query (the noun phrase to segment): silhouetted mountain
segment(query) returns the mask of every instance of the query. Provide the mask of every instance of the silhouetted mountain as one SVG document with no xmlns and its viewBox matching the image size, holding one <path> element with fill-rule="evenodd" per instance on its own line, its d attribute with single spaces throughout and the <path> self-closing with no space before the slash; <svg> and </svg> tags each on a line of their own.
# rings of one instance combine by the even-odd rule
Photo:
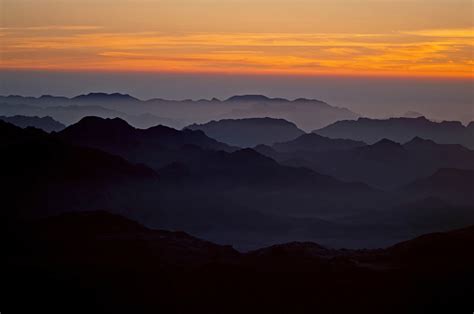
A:
<svg viewBox="0 0 474 314">
<path fill-rule="evenodd" d="M 116 93 L 111 94 L 101 93 L 91 93 L 71 98 L 49 96 L 33 97 L 11 96 L 0 96 L 0 115 L 33 115 L 44 116 L 48 115 L 67 125 L 75 123 L 85 116 L 92 115 L 111 118 L 120 117 L 136 127 L 147 128 L 158 124 L 162 124 L 179 129 L 194 123 L 202 124 L 212 120 L 268 117 L 293 121 L 300 127 L 308 131 L 325 126 L 339 120 L 355 119 L 359 116 L 347 109 L 335 107 L 319 100 L 302 98 L 292 101 L 281 98 L 271 98 L 261 95 L 247 95 L 230 97 L 226 102 L 215 98 L 208 100 L 169 100 L 156 98 L 144 101 L 129 95 Z M 84 115 L 78 107 L 88 107 L 89 113 Z M 97 108 L 97 113 L 91 110 Z M 146 118 L 141 118 L 144 114 Z"/>
<path fill-rule="evenodd" d="M 138 99 L 127 94 L 114 93 L 110 94 L 104 93 L 90 93 L 86 95 L 80 95 L 73 98 L 71 100 L 78 101 L 96 102 L 100 102 L 107 101 L 105 102 L 129 101 L 136 102 L 134 101 L 139 101 Z"/>
<path fill-rule="evenodd" d="M 228 119 L 217 121 L 212 121 L 205 124 L 192 124 L 185 129 L 200 130 L 204 132 L 209 136 L 227 144 L 242 147 L 252 147 L 259 144 L 272 144 L 278 142 L 291 140 L 303 134 L 305 131 L 298 129 L 296 125 L 283 119 L 261 118 L 250 118 L 246 119 L 240 119 L 234 120 Z"/>
<path fill-rule="evenodd" d="M 350 149 L 367 145 L 363 142 L 359 141 L 348 140 L 342 139 L 332 139 L 318 135 L 319 134 L 310 133 L 312 134 L 305 134 L 293 140 L 286 142 L 277 143 L 272 146 L 273 149 L 280 152 L 293 152 L 300 151 L 317 152 L 333 150 L 341 150 Z"/>
<path fill-rule="evenodd" d="M 47 132 L 51 132 L 55 131 L 56 132 L 60 131 L 65 128 L 65 125 L 49 117 L 25 116 L 15 115 L 17 116 L 12 116 L 8 117 L 4 116 L 0 116 L 0 120 L 10 123 L 22 128 L 30 127 L 34 127 L 43 130 Z"/>
<path fill-rule="evenodd" d="M 6 176 L 2 182 L 3 190 L 10 196 L 4 204 L 11 212 L 47 214 L 57 212 L 105 208 L 137 220 L 151 227 L 185 231 L 218 243 L 231 243 L 240 248 L 253 248 L 264 245 L 297 240 L 317 240 L 324 245 L 347 246 L 373 246 L 390 243 L 417 233 L 417 229 L 406 230 L 400 225 L 390 227 L 389 232 L 385 227 L 390 218 L 382 223 L 366 220 L 365 224 L 352 224 L 340 219 L 368 212 L 382 212 L 409 201 L 416 200 L 411 194 L 387 193 L 372 189 L 361 183 L 346 183 L 327 175 L 331 171 L 345 178 L 361 178 L 368 181 L 389 185 L 430 175 L 445 163 L 469 166 L 472 162 L 472 152 L 458 145 L 441 145 L 416 139 L 404 145 L 385 140 L 378 143 L 345 150 L 280 152 L 274 151 L 277 156 L 296 156 L 293 160 L 279 161 L 288 165 L 302 161 L 312 167 L 322 165 L 317 173 L 309 168 L 285 166 L 250 149 L 238 150 L 209 138 L 201 131 L 180 131 L 160 126 L 144 130 L 134 128 L 121 119 L 105 119 L 90 117 L 52 136 L 35 129 L 41 136 L 27 139 L 32 129 L 7 128 L 0 132 L 6 152 L 3 157 Z M 143 166 L 133 165 L 139 163 L 153 168 L 157 174 Z M 38 161 L 29 159 L 38 155 Z M 338 144 L 348 142 L 333 141 Z"/>
<path fill-rule="evenodd" d="M 160 127 L 143 130 L 134 129 L 121 119 L 106 120 L 97 118 L 87 118 L 59 133 L 58 137 L 76 144 L 97 148 L 120 156 L 134 163 L 143 163 L 155 169 L 161 180 L 154 186 L 140 188 L 142 197 L 134 200 L 139 208 L 136 212 L 140 220 L 146 217 L 147 224 L 162 228 L 182 229 L 219 242 L 227 238 L 243 246 L 255 248 L 255 243 L 270 243 L 283 229 L 289 240 L 302 232 L 311 238 L 313 233 L 302 227 L 311 225 L 314 219 L 335 216 L 377 205 L 384 194 L 358 183 L 345 183 L 307 169 L 283 166 L 251 149 L 228 152 L 215 150 L 223 147 L 232 151 L 232 148 L 208 138 L 200 131 L 181 131 Z M 312 216 L 306 222 L 293 219 L 302 215 Z M 322 230 L 329 231 L 329 222 Z"/>
<path fill-rule="evenodd" d="M 67 125 L 76 123 L 81 119 L 88 116 L 96 116 L 104 118 L 114 118 L 118 117 L 126 120 L 130 123 L 137 127 L 146 128 L 159 124 L 170 125 L 179 124 L 179 122 L 172 119 L 163 118 L 147 113 L 134 115 L 125 113 L 88 102 L 80 105 L 72 104 L 65 106 L 62 104 L 73 102 L 68 99 L 66 102 L 57 99 L 53 102 L 48 100 L 45 105 L 41 98 L 30 101 L 36 105 L 26 105 L 21 103 L 13 104 L 0 103 L 0 114 L 6 116 L 19 115 L 44 117 L 49 116 L 58 121 Z"/>
<path fill-rule="evenodd" d="M 181 149 L 186 146 L 193 145 L 205 150 L 216 150 L 233 151 L 236 149 L 208 137 L 201 131 L 184 130 L 180 131 L 164 126 L 157 126 L 146 129 L 136 129 L 123 120 L 118 118 L 112 119 L 104 119 L 96 117 L 86 117 L 77 123 L 68 127 L 58 134 L 60 137 L 68 141 L 76 144 L 100 149 L 123 157 L 135 163 L 145 163 L 157 169 L 177 161 L 187 161 L 193 157 L 183 153 Z"/>
<path fill-rule="evenodd" d="M 103 211 L 96 211 L 92 212 L 84 212 L 68 213 L 36 220 L 33 224 L 33 231 L 36 237 L 42 238 L 43 241 L 66 245 L 74 245 L 75 249 L 70 252 L 76 256 L 68 256 L 78 261 L 87 261 L 90 257 L 91 251 L 95 252 L 96 263 L 108 263 L 112 265 L 116 263 L 115 259 L 120 260 L 131 260 L 127 256 L 131 251 L 148 255 L 147 257 L 161 261 L 154 266 L 159 267 L 167 266 L 171 267 L 188 266 L 195 266 L 235 257 L 238 253 L 229 246 L 221 246 L 195 238 L 183 232 L 173 232 L 149 229 L 134 221 L 121 216 Z M 151 251 L 147 252 L 146 247 L 140 242 L 149 243 Z M 58 250 L 52 254 L 59 254 L 64 253 Z M 60 236 L 58 240 L 53 239 Z"/>
<path fill-rule="evenodd" d="M 474 226 L 443 233 L 442 232 L 423 235 L 411 240 L 396 244 L 386 250 L 393 260 L 404 268 L 410 268 L 428 271 L 437 271 L 445 267 L 454 273 L 465 270 L 467 265 L 474 265 L 474 255 L 468 248 L 469 243 L 474 243 Z M 454 259 L 457 262 L 453 263 Z"/>
<path fill-rule="evenodd" d="M 262 95 L 238 95 L 230 97 L 225 101 L 227 102 L 266 102 L 270 101 L 281 102 L 288 102 L 288 100 L 283 98 L 270 98 L 266 96 Z"/>
<path fill-rule="evenodd" d="M 147 167 L 130 164 L 122 158 L 93 149 L 79 147 L 65 143 L 57 138 L 38 129 L 30 128 L 22 129 L 11 124 L 0 121 L 0 155 L 2 176 L 0 182 L 1 190 L 10 197 L 3 200 L 4 208 L 9 209 L 4 214 L 24 214 L 43 215 L 47 213 L 78 208 L 88 203 L 90 207 L 94 201 L 103 198 L 109 193 L 109 197 L 114 198 L 108 189 L 114 187 L 118 190 L 119 186 L 155 180 L 157 175 Z M 131 197 L 130 193 L 122 191 L 124 197 Z M 107 201 L 101 202 L 104 207 Z"/>
<path fill-rule="evenodd" d="M 342 180 L 364 182 L 372 186 L 390 189 L 406 184 L 418 178 L 429 176 L 439 169 L 444 168 L 474 169 L 474 152 L 460 145 L 452 144 L 437 144 L 430 140 L 425 140 L 418 137 L 403 145 L 387 139 L 383 139 L 372 145 L 367 145 L 341 151 L 337 149 L 322 151 L 300 150 L 298 146 L 287 146 L 283 149 L 277 145 L 270 147 L 260 146 L 256 148 L 259 152 L 273 158 L 281 163 L 293 166 L 302 166 L 310 168 L 320 173 L 326 174 Z"/>
<path fill-rule="evenodd" d="M 220 246 L 190 236 L 184 233 L 149 229 L 122 217 L 101 212 L 62 215 L 39 220 L 10 222 L 5 230 L 7 235 L 4 250 L 4 266 L 6 270 L 2 282 L 10 287 L 5 293 L 5 308 L 24 312 L 28 305 L 21 301 L 26 299 L 33 303 L 38 311 L 46 310 L 50 313 L 64 313 L 64 309 L 75 303 L 68 312 L 81 314 L 85 311 L 105 313 L 147 313 L 159 309 L 168 313 L 221 313 L 224 307 L 228 313 L 256 312 L 290 313 L 313 313 L 315 308 L 324 313 L 382 313 L 415 313 L 462 312 L 471 310 L 474 253 L 471 248 L 474 244 L 474 227 L 443 233 L 427 234 L 385 249 L 367 250 L 333 250 L 311 242 L 295 242 L 277 245 L 247 253 L 240 253 L 227 246 Z"/>
<path fill-rule="evenodd" d="M 250 149 L 242 150 L 231 153 L 201 148 L 190 143 L 208 145 L 222 145 L 198 131 L 179 131 L 163 127 L 157 127 L 146 130 L 135 129 L 120 119 L 87 118 L 57 134 L 51 135 L 32 128 L 22 129 L 6 123 L 0 131 L 2 143 L 2 174 L 1 187 L 5 194 L 11 196 L 2 203 L 9 210 L 2 213 L 9 215 L 13 213 L 26 216 L 41 216 L 52 213 L 107 208 L 114 212 L 124 214 L 154 227 L 185 230 L 219 242 L 230 241 L 241 247 L 252 247 L 273 242 L 277 239 L 288 240 L 303 237 L 309 239 L 333 233 L 334 224 L 316 217 L 320 215 L 337 215 L 367 206 L 374 206 L 380 197 L 379 193 L 361 184 L 347 184 L 309 170 L 281 166 L 273 160 L 263 156 Z M 157 169 L 158 177 L 146 167 L 131 165 L 135 163 L 144 163 Z M 311 215 L 306 219 L 296 218 L 302 214 Z M 108 154 L 111 152 L 129 161 Z M 338 237 L 343 234 L 338 226 Z M 110 152 L 105 153 L 96 148 Z"/>
<path fill-rule="evenodd" d="M 359 140 L 369 143 L 374 143 L 384 138 L 390 139 L 397 142 L 406 142 L 417 136 L 426 139 L 430 139 L 441 144 L 460 144 L 472 149 L 474 148 L 474 137 L 470 127 L 464 127 L 460 122 L 456 121 L 433 122 L 423 117 L 417 118 L 392 118 L 385 120 L 380 120 L 364 118 L 360 118 L 355 121 L 339 121 L 333 124 L 313 132 L 332 138 L 339 138 Z"/>
<path fill-rule="evenodd" d="M 162 209 L 151 209 L 149 205 L 142 205 L 146 210 L 142 212 L 148 222 L 161 228 L 180 228 L 219 242 L 225 229 L 234 243 L 242 243 L 242 239 L 236 240 L 236 233 L 255 228 L 265 220 L 271 222 L 259 231 L 260 242 L 265 243 L 264 237 L 278 230 L 303 230 L 301 221 L 296 222 L 290 217 L 301 216 L 329 219 L 342 215 L 349 215 L 365 210 L 392 206 L 409 201 L 403 195 L 394 200 L 361 184 L 342 182 L 304 168 L 286 167 L 249 149 L 230 152 L 212 150 L 216 142 L 207 138 L 203 133 L 194 131 L 180 131 L 159 127 L 146 130 L 136 130 L 120 119 L 109 120 L 88 118 L 60 133 L 60 137 L 78 144 L 95 147 L 121 156 L 136 163 L 144 163 L 156 169 L 160 177 L 159 192 L 154 197 Z M 346 145 L 363 145 L 356 142 L 322 139 L 327 148 L 337 146 L 338 150 L 316 151 L 275 152 L 276 156 L 295 157 L 284 163 L 293 164 L 301 163 L 350 181 L 365 181 L 375 185 L 394 187 L 431 174 L 444 164 L 455 164 L 473 168 L 473 152 L 458 145 L 440 145 L 417 138 L 403 146 L 387 139 L 375 144 L 341 150 Z M 203 141 L 190 141 L 189 132 Z M 361 230 L 353 229 L 354 237 Z M 340 226 L 331 225 L 334 230 L 339 230 Z M 321 140 L 316 134 L 309 137 Z M 279 215 L 281 220 L 275 219 L 272 215 Z M 205 149 L 201 148 L 202 143 L 209 146 Z M 308 237 L 312 232 L 303 231 Z M 330 228 L 324 227 L 325 232 L 329 232 Z M 227 208 L 225 213 L 219 208 Z"/>
</svg>

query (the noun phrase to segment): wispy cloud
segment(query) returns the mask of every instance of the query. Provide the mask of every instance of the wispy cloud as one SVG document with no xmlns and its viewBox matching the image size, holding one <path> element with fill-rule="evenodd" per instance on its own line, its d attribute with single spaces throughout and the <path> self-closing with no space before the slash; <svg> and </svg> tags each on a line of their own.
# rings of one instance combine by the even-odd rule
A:
<svg viewBox="0 0 474 314">
<path fill-rule="evenodd" d="M 3 28 L 2 47 L 1 68 L 29 68 L 164 71 L 208 72 L 221 71 L 239 73 L 293 73 L 304 74 L 333 73 L 352 74 L 363 73 L 397 75 L 473 76 L 473 52 L 472 29 L 455 29 L 419 30 L 408 32 L 395 32 L 383 34 L 318 33 L 188 33 L 170 34 L 155 32 L 104 32 L 99 26 L 48 26 L 12 30 Z M 60 32 L 51 34 L 51 29 Z"/>
<path fill-rule="evenodd" d="M 457 28 L 455 29 L 431 29 L 414 31 L 408 32 L 403 32 L 406 34 L 433 37 L 438 37 L 455 38 L 453 37 L 462 38 L 474 38 L 474 28 Z"/>
</svg>

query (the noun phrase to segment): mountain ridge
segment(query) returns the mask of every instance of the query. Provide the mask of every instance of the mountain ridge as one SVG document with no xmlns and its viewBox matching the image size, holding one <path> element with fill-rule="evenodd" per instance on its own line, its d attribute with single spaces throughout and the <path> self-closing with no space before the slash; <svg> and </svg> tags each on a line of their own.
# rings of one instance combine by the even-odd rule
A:
<svg viewBox="0 0 474 314">
<path fill-rule="evenodd" d="M 180 129 L 194 123 L 202 124 L 212 120 L 247 118 L 254 117 L 265 117 L 280 118 L 292 121 L 305 130 L 311 130 L 325 126 L 338 120 L 355 118 L 360 115 L 345 108 L 336 107 L 319 100 L 302 98 L 291 100 L 280 98 L 273 98 L 262 95 L 242 95 L 232 96 L 223 101 L 216 98 L 194 100 L 190 99 L 180 100 L 174 100 L 155 98 L 144 100 L 139 99 L 128 94 L 94 92 L 69 98 L 46 95 L 38 97 L 6 96 L 0 96 L 0 115 L 7 115 L 11 110 L 8 105 L 17 107 L 25 115 L 48 115 L 67 125 L 77 122 L 81 118 L 88 115 L 96 115 L 106 117 L 119 117 L 124 118 L 135 126 L 142 128 L 165 123 L 169 126 Z M 102 109 L 96 112 L 91 110 L 87 113 L 83 113 L 85 106 L 97 106 Z M 66 116 L 64 108 L 68 108 Z"/>
<path fill-rule="evenodd" d="M 243 147 L 252 147 L 259 144 L 272 144 L 281 141 L 289 140 L 305 133 L 293 123 L 283 119 L 278 119 L 266 117 L 264 118 L 251 118 L 214 120 L 204 124 L 191 124 L 184 129 L 197 130 L 201 130 L 209 136 L 227 144 Z"/>
<path fill-rule="evenodd" d="M 396 142 L 403 143 L 408 141 L 417 136 L 426 139 L 430 139 L 440 144 L 460 144 L 470 149 L 474 149 L 474 133 L 470 124 L 464 127 L 460 121 L 450 121 L 434 122 L 429 120 L 424 117 L 416 118 L 397 118 L 381 119 L 359 118 L 356 120 L 339 121 L 320 129 L 312 131 L 315 133 L 332 138 L 341 138 L 359 140 L 372 144 L 384 138 L 392 140 Z"/>
<path fill-rule="evenodd" d="M 30 127 L 35 127 L 43 130 L 49 133 L 52 132 L 57 132 L 63 130 L 66 126 L 59 122 L 48 116 L 43 117 L 33 116 L 13 115 L 15 116 L 0 116 L 0 120 L 10 123 L 23 128 Z"/>
</svg>

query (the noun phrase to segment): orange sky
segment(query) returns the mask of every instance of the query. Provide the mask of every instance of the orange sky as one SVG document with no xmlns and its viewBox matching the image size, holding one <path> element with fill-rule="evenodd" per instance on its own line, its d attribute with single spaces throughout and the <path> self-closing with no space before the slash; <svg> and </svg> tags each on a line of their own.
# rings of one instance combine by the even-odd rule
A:
<svg viewBox="0 0 474 314">
<path fill-rule="evenodd" d="M 271 0 L 20 0 L 0 0 L 0 69 L 91 70 L 268 74 L 421 76 L 465 78 L 473 77 L 474 55 L 473 1 L 441 0 Z"/>
</svg>

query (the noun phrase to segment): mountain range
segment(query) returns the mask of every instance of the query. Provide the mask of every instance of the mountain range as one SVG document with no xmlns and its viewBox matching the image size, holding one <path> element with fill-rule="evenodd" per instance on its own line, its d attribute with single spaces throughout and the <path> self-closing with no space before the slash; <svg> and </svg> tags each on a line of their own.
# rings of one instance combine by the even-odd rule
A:
<svg viewBox="0 0 474 314">
<path fill-rule="evenodd" d="M 40 97 L 0 96 L 0 150 L 1 229 L 4 233 L 2 284 L 7 288 L 3 295 L 1 312 L 19 313 L 35 311 L 53 313 L 302 313 L 460 313 L 472 311 L 474 268 L 474 123 L 433 122 L 412 111 L 404 117 L 379 120 L 360 117 L 347 109 L 334 107 L 320 100 L 271 98 L 261 95 L 237 95 L 224 100 L 141 100 L 126 94 L 89 93 L 70 98 L 45 95 Z"/>
<path fill-rule="evenodd" d="M 316 134 L 307 134 L 292 141 L 266 146 L 260 145 L 256 147 L 257 151 L 276 160 L 281 163 L 292 166 L 307 167 L 315 171 L 335 177 L 341 180 L 364 182 L 372 186 L 385 189 L 393 189 L 409 183 L 418 178 L 429 176 L 442 168 L 452 168 L 474 170 L 474 152 L 458 144 L 438 144 L 431 140 L 415 137 L 406 143 L 400 144 L 388 139 L 383 139 L 371 145 L 365 144 L 360 141 L 345 139 L 332 139 Z"/>
<path fill-rule="evenodd" d="M 236 206 L 265 212 L 289 214 L 288 210 L 299 195 L 303 194 L 309 189 L 314 189 L 310 199 L 299 204 L 299 208 L 291 210 L 293 215 L 304 212 L 308 213 L 316 211 L 323 213 L 331 208 L 331 212 L 336 213 L 340 210 L 347 211 L 349 207 L 340 194 L 360 200 L 369 200 L 367 204 L 372 203 L 372 197 L 365 196 L 379 193 L 362 184 L 342 182 L 314 172 L 308 169 L 283 166 L 251 149 L 240 150 L 209 138 L 201 131 L 186 130 L 180 131 L 160 126 L 144 130 L 136 129 L 119 119 L 105 119 L 88 117 L 56 134 L 62 139 L 73 144 L 100 149 L 109 153 L 118 155 L 133 163 L 141 163 L 151 167 L 160 175 L 162 181 L 179 185 L 180 193 L 189 188 L 190 194 L 200 198 L 210 194 L 230 197 L 229 202 Z M 169 206 L 175 206 L 183 201 L 187 203 L 187 199 L 171 199 Z M 218 197 L 210 196 L 206 203 L 219 201 Z M 175 194 L 174 190 L 169 192 L 166 198 Z M 201 191 L 202 195 L 195 195 L 196 191 Z M 318 204 L 317 210 L 313 205 Z M 202 203 L 201 199 L 196 205 Z M 278 191 L 279 195 L 273 195 Z"/>
<path fill-rule="evenodd" d="M 248 95 L 234 96 L 224 101 L 214 98 L 210 100 L 171 100 L 159 99 L 141 100 L 126 94 L 89 93 L 70 98 L 46 95 L 40 97 L 0 96 L 0 115 L 10 115 L 19 114 L 26 115 L 49 116 L 67 125 L 75 123 L 85 116 L 98 116 L 106 118 L 120 117 L 136 127 L 145 128 L 161 124 L 180 129 L 194 123 L 206 123 L 212 120 L 263 117 L 291 120 L 303 129 L 308 131 L 328 125 L 336 121 L 346 119 L 354 119 L 359 116 L 347 109 L 335 107 L 321 101 L 312 99 L 302 99 L 290 100 L 279 98 L 271 98 L 261 95 Z"/>
<path fill-rule="evenodd" d="M 59 132 L 48 134 L 40 130 L 30 128 L 22 129 L 7 123 L 1 124 L 2 144 L 2 190 L 10 196 L 5 202 L 5 216 L 15 212 L 21 216 L 42 216 L 63 212 L 106 209 L 136 220 L 150 227 L 172 230 L 182 230 L 218 243 L 232 243 L 242 250 L 295 240 L 310 240 L 337 247 L 344 246 L 354 247 L 387 245 L 423 233 L 459 227 L 474 220 L 474 215 L 465 208 L 473 204 L 465 185 L 457 189 L 456 185 L 471 181 L 453 180 L 426 192 L 419 180 L 427 178 L 441 168 L 468 168 L 472 159 L 472 152 L 458 145 L 441 145 L 420 139 L 404 145 L 386 141 L 373 146 L 354 141 L 326 139 L 314 134 L 303 135 L 303 140 L 296 139 L 295 153 L 292 145 L 274 144 L 286 151 L 280 153 L 269 146 L 258 146 L 254 149 L 241 149 L 224 144 L 208 137 L 202 131 L 178 130 L 162 126 L 145 129 L 134 128 L 123 120 L 87 117 Z M 363 179 L 378 180 L 384 176 L 381 170 L 369 176 L 363 174 L 372 170 L 370 163 L 357 155 L 381 159 L 376 165 L 384 166 L 386 157 L 396 160 L 413 159 L 423 171 L 398 169 L 394 179 L 387 175 L 384 182 L 401 181 L 403 185 L 387 192 L 372 188 L 365 183 L 342 181 L 343 173 L 326 166 L 317 171 L 308 167 L 314 163 L 343 161 L 357 165 L 357 170 L 347 171 L 349 175 Z M 415 213 L 421 208 L 428 208 L 420 213 L 423 225 L 408 228 L 393 210 L 403 206 L 400 217 L 406 217 L 406 212 Z M 317 160 L 302 159 L 308 166 L 294 166 L 279 157 L 290 154 L 303 158 L 319 156 Z M 440 218 L 452 215 L 460 218 L 440 223 Z M 441 207 L 438 214 L 434 219 L 429 210 Z M 318 148 L 301 149 L 301 143 L 314 147 L 321 143 Z M 437 153 L 441 157 L 432 161 L 425 159 Z M 437 197 L 439 205 L 425 201 Z M 268 150 L 276 155 L 268 157 Z M 328 169 L 335 173 L 328 176 Z M 414 178 L 405 183 L 407 177 Z M 400 152 L 401 159 L 394 152 Z M 385 213 L 392 213 L 388 219 Z"/>
<path fill-rule="evenodd" d="M 440 144 L 460 144 L 468 148 L 474 149 L 474 122 L 469 123 L 467 126 L 463 126 L 461 122 L 455 121 L 434 122 L 422 117 L 416 118 L 392 118 L 383 120 L 362 118 L 352 121 L 339 121 L 313 132 L 326 137 L 357 140 L 372 144 L 385 138 L 396 142 L 403 143 L 408 141 L 416 137 L 432 140 Z"/>
</svg>

